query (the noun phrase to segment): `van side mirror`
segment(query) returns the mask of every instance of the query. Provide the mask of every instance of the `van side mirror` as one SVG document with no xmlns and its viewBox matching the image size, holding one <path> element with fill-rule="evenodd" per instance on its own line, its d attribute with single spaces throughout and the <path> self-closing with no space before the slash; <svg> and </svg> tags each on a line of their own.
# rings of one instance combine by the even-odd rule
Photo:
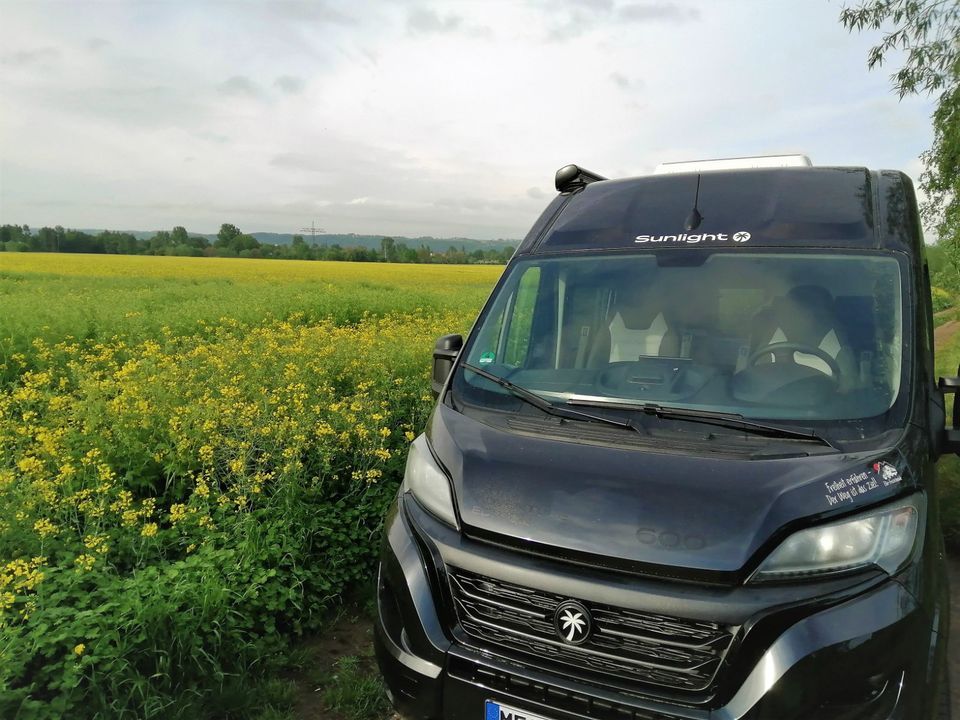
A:
<svg viewBox="0 0 960 720">
<path fill-rule="evenodd" d="M 434 399 L 438 398 L 444 384 L 463 345 L 463 337 L 457 333 L 440 337 L 436 342 L 433 354 L 432 380 L 431 385 Z"/>
<path fill-rule="evenodd" d="M 960 396 L 960 377 L 939 377 L 938 388 L 942 394 L 954 394 L 954 400 L 950 427 L 945 427 L 943 431 L 943 440 L 940 446 L 941 452 L 952 453 L 960 455 Z M 960 375 L 960 367 L 957 374 Z"/>
</svg>

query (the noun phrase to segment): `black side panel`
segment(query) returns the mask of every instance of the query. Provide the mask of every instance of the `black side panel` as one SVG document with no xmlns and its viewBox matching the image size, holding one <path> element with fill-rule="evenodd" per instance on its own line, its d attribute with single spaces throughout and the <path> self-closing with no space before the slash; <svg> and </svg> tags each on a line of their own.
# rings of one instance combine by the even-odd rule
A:
<svg viewBox="0 0 960 720">
<path fill-rule="evenodd" d="M 922 267 L 925 254 L 925 249 L 914 189 L 911 179 L 901 172 L 885 170 L 875 174 L 877 187 L 879 226 L 882 246 L 887 249 L 904 251 L 919 258 L 918 266 Z"/>
</svg>

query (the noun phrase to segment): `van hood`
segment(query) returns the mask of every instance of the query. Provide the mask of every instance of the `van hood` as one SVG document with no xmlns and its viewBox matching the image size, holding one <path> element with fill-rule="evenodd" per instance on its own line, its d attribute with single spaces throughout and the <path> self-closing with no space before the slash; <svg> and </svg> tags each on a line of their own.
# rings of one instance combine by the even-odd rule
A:
<svg viewBox="0 0 960 720">
<path fill-rule="evenodd" d="M 831 454 L 775 459 L 721 458 L 662 453 L 647 447 L 611 447 L 523 435 L 487 425 L 439 403 L 426 431 L 437 458 L 450 474 L 464 532 L 540 552 L 598 563 L 660 565 L 662 574 L 733 576 L 752 569 L 784 536 L 801 525 L 871 506 L 903 493 L 910 476 L 899 453 Z"/>
</svg>

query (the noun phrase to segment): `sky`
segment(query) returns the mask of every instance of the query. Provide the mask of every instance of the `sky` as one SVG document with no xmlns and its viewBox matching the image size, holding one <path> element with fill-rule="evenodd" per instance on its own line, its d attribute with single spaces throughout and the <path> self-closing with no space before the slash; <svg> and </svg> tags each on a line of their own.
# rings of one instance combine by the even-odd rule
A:
<svg viewBox="0 0 960 720">
<path fill-rule="evenodd" d="M 615 0 L 264 2 L 243 1 L 61 2 L 0 0 L 0 223 L 148 230 L 184 225 L 192 232 L 214 232 L 227 221 L 249 232 L 294 232 L 313 223 L 329 232 L 494 239 L 522 237 L 554 193 L 554 172 L 572 162 L 611 178 L 650 173 L 658 162 L 779 153 L 805 153 L 817 164 L 902 169 L 916 179 L 922 167 L 917 156 L 932 143 L 929 98 L 897 99 L 888 82 L 893 66 L 868 72 L 865 58 L 877 35 L 851 35 L 839 24 L 840 0 Z"/>
</svg>

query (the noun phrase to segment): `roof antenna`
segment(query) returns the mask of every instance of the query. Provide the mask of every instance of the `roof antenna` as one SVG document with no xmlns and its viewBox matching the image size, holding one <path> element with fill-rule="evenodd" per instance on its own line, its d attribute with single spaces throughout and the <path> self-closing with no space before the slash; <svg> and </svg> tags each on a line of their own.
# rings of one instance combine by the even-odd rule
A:
<svg viewBox="0 0 960 720">
<path fill-rule="evenodd" d="M 701 174 L 698 173 L 696 191 L 695 195 L 694 206 L 687 218 L 685 224 L 685 230 L 689 231 L 693 231 L 701 224 L 703 217 L 698 209 L 698 204 Z"/>
</svg>

